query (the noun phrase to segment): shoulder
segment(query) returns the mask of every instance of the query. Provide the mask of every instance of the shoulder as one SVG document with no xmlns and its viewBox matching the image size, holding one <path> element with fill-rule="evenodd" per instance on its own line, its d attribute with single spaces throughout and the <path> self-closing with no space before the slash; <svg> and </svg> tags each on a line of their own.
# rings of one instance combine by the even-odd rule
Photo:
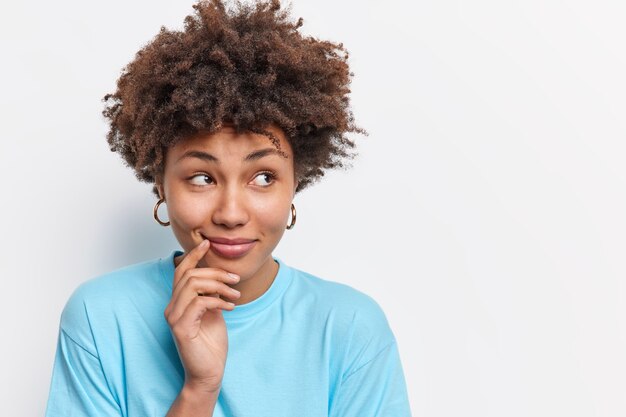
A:
<svg viewBox="0 0 626 417">
<path fill-rule="evenodd" d="M 70 297 L 64 311 L 80 308 L 87 304 L 95 306 L 99 304 L 104 304 L 108 305 L 135 295 L 138 291 L 147 290 L 151 287 L 162 288 L 164 283 L 159 266 L 160 257 L 158 258 L 122 267 L 117 269 L 91 278 L 79 285 L 74 291 Z"/>
<path fill-rule="evenodd" d="M 355 339 L 366 339 L 372 336 L 391 343 L 394 337 L 385 314 L 378 302 L 371 296 L 351 286 L 325 278 L 320 277 L 296 268 L 291 268 L 294 275 L 294 281 L 292 285 L 295 286 L 297 295 L 303 302 L 309 301 L 314 307 L 315 314 L 322 315 L 331 319 L 338 331 L 345 334 L 350 332 Z"/>
<path fill-rule="evenodd" d="M 93 346 L 93 331 L 91 327 L 94 321 L 101 325 L 107 321 L 113 319 L 129 306 L 146 297 L 150 299 L 150 293 L 161 291 L 165 287 L 159 266 L 160 258 L 150 260 L 122 267 L 91 278 L 79 285 L 70 296 L 65 305 L 61 315 L 60 324 L 60 330 L 76 343 L 95 355 L 95 346 Z"/>
<path fill-rule="evenodd" d="M 377 316 L 384 315 L 379 305 L 373 297 L 349 285 L 329 279 L 325 277 L 323 278 L 295 268 L 292 268 L 297 281 L 304 291 L 305 290 L 313 297 L 319 298 L 318 301 L 335 308 L 341 308 L 350 311 Z"/>
<path fill-rule="evenodd" d="M 119 294 L 120 288 L 130 288 L 139 287 L 147 284 L 149 285 L 158 277 L 160 278 L 159 264 L 162 258 L 157 258 L 125 266 L 90 278 L 78 286 L 74 292 L 74 296 L 88 296 L 97 294 L 113 292 Z"/>
</svg>

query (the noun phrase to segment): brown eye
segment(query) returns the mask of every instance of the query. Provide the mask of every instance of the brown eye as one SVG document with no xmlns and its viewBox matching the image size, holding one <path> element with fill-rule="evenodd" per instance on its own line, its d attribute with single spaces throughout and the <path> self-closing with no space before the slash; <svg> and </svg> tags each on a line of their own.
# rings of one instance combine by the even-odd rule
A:
<svg viewBox="0 0 626 417">
<path fill-rule="evenodd" d="M 214 182 L 213 178 L 206 174 L 198 174 L 190 178 L 192 185 L 199 186 L 203 186 L 205 185 L 214 183 Z M 198 181 L 194 182 L 195 177 L 196 178 L 202 178 L 202 181 Z"/>
<path fill-rule="evenodd" d="M 258 174 L 257 174 L 253 180 L 253 183 L 258 186 L 265 187 L 269 186 L 273 182 L 275 177 L 272 173 L 268 172 L 263 172 Z"/>
</svg>

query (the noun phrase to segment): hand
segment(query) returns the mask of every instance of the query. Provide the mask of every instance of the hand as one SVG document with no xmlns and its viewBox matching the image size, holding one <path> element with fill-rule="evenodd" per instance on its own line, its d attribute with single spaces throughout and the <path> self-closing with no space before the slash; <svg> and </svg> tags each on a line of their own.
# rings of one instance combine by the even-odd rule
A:
<svg viewBox="0 0 626 417">
<path fill-rule="evenodd" d="M 233 284 L 239 281 L 239 277 L 217 268 L 195 268 L 206 253 L 210 245 L 209 241 L 205 240 L 189 252 L 175 269 L 172 297 L 164 313 L 175 341 L 177 349 L 185 371 L 185 385 L 190 391 L 217 393 L 221 386 L 228 348 L 227 332 L 222 310 L 233 310 L 235 305 L 220 298 L 220 294 L 232 300 L 239 298 L 241 293 L 225 284 Z"/>
</svg>

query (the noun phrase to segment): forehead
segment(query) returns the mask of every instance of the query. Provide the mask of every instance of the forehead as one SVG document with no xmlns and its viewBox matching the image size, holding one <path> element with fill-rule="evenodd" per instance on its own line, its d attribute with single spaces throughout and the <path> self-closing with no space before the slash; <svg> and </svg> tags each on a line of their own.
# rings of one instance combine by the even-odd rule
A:
<svg viewBox="0 0 626 417">
<path fill-rule="evenodd" d="M 251 151 L 268 148 L 275 148 L 274 144 L 268 136 L 247 131 L 238 133 L 233 127 L 226 126 L 216 132 L 210 133 L 200 132 L 190 137 L 183 139 L 168 149 L 167 156 L 167 160 L 172 163 L 176 163 L 180 157 L 190 150 L 201 150 L 209 152 L 216 156 L 226 157 L 231 156 L 235 157 L 249 154 Z M 279 142 L 281 151 L 288 156 L 288 160 L 292 158 L 292 152 L 291 147 L 282 130 L 275 127 L 270 127 L 265 129 L 274 135 Z"/>
</svg>

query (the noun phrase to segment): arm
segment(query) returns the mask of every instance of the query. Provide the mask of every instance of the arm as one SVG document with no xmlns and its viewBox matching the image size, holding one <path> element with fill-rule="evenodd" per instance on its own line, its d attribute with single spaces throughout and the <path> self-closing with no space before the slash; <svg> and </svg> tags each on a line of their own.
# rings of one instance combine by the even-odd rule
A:
<svg viewBox="0 0 626 417">
<path fill-rule="evenodd" d="M 184 417 L 188 416 L 199 417 L 212 417 L 215 406 L 217 402 L 219 391 L 216 391 L 208 394 L 201 390 L 195 390 L 187 385 L 185 385 L 172 405 L 166 417 Z"/>
</svg>

